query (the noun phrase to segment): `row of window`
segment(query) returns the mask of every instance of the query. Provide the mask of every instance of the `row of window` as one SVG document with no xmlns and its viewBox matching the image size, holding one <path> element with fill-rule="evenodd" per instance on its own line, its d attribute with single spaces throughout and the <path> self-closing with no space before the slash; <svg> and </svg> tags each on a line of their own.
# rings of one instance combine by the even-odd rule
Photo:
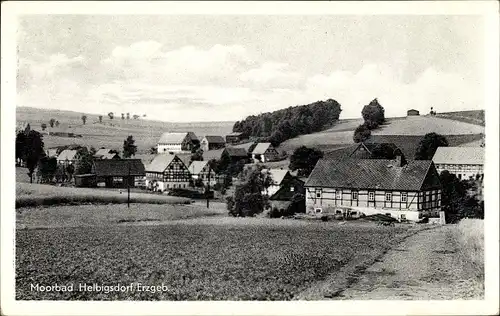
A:
<svg viewBox="0 0 500 316">
<path fill-rule="evenodd" d="M 375 201 L 375 191 L 368 191 L 368 201 Z M 358 200 L 359 196 L 359 192 L 357 191 L 351 191 L 351 199 L 354 200 Z M 392 192 L 386 192 L 385 195 L 385 201 L 392 201 Z M 407 202 L 407 193 L 402 191 L 401 196 L 401 202 Z M 335 191 L 335 195 L 336 199 L 341 200 L 342 198 L 342 191 Z M 316 198 L 321 198 L 322 194 L 322 190 L 320 189 L 316 189 Z"/>
<path fill-rule="evenodd" d="M 482 169 L 483 166 L 481 165 L 470 165 L 452 164 L 439 164 L 438 167 L 441 168 L 445 168 L 443 169 L 450 168 L 466 170 L 469 170 Z"/>
</svg>

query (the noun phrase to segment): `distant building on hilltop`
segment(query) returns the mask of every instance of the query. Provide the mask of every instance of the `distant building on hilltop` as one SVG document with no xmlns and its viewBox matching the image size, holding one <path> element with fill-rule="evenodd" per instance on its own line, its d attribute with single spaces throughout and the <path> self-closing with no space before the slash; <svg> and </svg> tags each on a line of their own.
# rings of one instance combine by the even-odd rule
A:
<svg viewBox="0 0 500 316">
<path fill-rule="evenodd" d="M 418 110 L 412 109 L 411 109 L 407 111 L 407 116 L 418 116 L 420 115 Z"/>
</svg>

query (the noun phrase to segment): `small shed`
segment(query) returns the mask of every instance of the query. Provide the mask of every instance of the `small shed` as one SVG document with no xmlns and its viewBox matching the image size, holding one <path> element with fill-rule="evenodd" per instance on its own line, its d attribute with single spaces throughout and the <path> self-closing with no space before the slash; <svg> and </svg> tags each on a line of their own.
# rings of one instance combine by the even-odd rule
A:
<svg viewBox="0 0 500 316">
<path fill-rule="evenodd" d="M 92 173 L 96 175 L 97 182 L 105 182 L 107 187 L 119 187 L 121 186 L 126 187 L 129 182 L 131 187 L 135 186 L 136 176 L 141 178 L 145 176 L 145 167 L 140 159 L 104 159 L 102 160 L 95 160 L 92 169 Z"/>
<path fill-rule="evenodd" d="M 411 109 L 407 111 L 407 116 L 419 116 L 419 111 L 415 109 Z"/>
</svg>

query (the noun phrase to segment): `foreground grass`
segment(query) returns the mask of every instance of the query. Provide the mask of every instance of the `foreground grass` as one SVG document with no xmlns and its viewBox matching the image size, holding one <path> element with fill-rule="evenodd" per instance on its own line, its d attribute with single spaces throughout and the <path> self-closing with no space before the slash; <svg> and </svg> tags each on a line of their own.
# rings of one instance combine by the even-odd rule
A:
<svg viewBox="0 0 500 316">
<path fill-rule="evenodd" d="M 334 222 L 310 222 L 287 220 L 245 219 L 227 219 L 219 224 L 216 218 L 206 222 L 200 219 L 173 221 L 166 225 L 152 226 L 120 226 L 17 230 L 16 235 L 16 300 L 53 300 L 57 299 L 104 300 L 287 300 L 346 265 L 356 265 L 361 254 L 374 255 L 397 243 L 409 228 L 401 226 L 383 228 L 372 225 L 339 225 Z M 107 294 L 100 292 L 38 292 L 29 290 L 31 284 L 50 285 L 89 284 L 94 283 L 110 285 L 129 284 L 134 282 L 150 285 L 166 285 L 169 290 L 161 292 L 111 292 Z"/>
<path fill-rule="evenodd" d="M 127 196 L 126 192 L 121 193 L 117 191 L 101 189 L 63 187 L 58 187 L 51 185 L 34 184 L 24 183 L 16 183 L 16 208 L 25 207 L 31 207 L 43 205 L 78 204 L 84 203 L 103 204 L 116 204 L 127 203 Z M 184 204 L 189 203 L 190 199 L 168 196 L 158 195 L 143 193 L 131 193 L 131 203 L 168 204 Z"/>
<path fill-rule="evenodd" d="M 464 279 L 471 280 L 473 284 L 472 290 L 479 296 L 483 295 L 484 291 L 484 221 L 479 219 L 463 219 L 456 225 L 450 231 L 449 239 L 454 240 L 456 247 L 456 262 L 459 273 Z"/>
<path fill-rule="evenodd" d="M 120 224 L 127 224 L 131 223 L 138 224 L 142 223 L 153 224 L 157 224 L 166 221 L 210 216 L 223 215 L 227 214 L 226 210 L 222 208 L 214 208 L 213 206 L 209 209 L 202 205 L 181 205 L 159 204 L 131 204 L 129 209 L 125 203 L 118 205 L 72 205 L 45 207 L 37 207 L 21 208 L 16 210 L 16 221 L 17 227 L 25 229 L 37 228 L 73 227 L 106 226 Z"/>
</svg>

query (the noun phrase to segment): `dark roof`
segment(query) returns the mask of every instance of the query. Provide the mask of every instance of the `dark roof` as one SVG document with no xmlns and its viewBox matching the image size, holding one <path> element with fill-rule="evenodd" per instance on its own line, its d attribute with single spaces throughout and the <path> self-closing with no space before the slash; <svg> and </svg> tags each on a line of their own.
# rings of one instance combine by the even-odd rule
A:
<svg viewBox="0 0 500 316">
<path fill-rule="evenodd" d="M 246 157 L 248 156 L 247 151 L 245 148 L 232 147 L 228 147 L 224 150 L 232 157 Z"/>
<path fill-rule="evenodd" d="M 410 161 L 402 167 L 398 167 L 395 160 L 377 159 L 352 159 L 342 160 L 320 159 L 306 182 L 305 186 L 314 187 L 348 188 L 365 189 L 398 190 L 419 191 L 422 186 L 430 168 L 434 168 L 432 161 L 428 160 L 416 160 Z"/>
<path fill-rule="evenodd" d="M 212 135 L 209 135 L 205 136 L 206 140 L 210 143 L 220 144 L 224 144 L 225 143 L 225 139 L 221 136 Z"/>
<path fill-rule="evenodd" d="M 95 160 L 92 168 L 92 172 L 98 176 L 114 176 L 118 177 L 123 176 L 129 176 L 129 165 L 130 167 L 130 176 L 145 176 L 145 167 L 140 159 L 106 159 L 104 160 Z"/>
</svg>

